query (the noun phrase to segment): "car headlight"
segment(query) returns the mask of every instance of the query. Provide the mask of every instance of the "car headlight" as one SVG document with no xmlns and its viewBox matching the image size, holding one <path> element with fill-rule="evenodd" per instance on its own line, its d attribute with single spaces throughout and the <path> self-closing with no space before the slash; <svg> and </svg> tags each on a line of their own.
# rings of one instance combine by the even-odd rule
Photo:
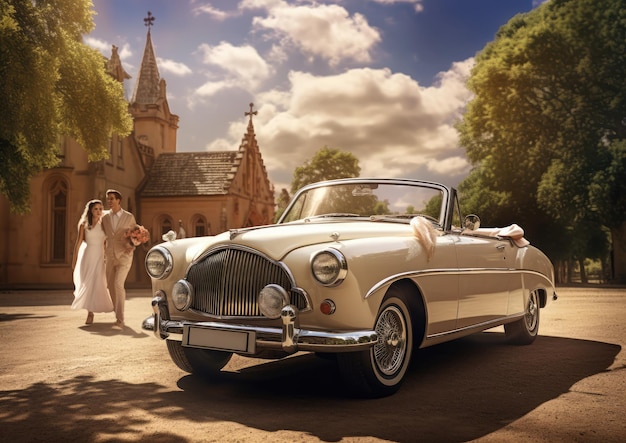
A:
<svg viewBox="0 0 626 443">
<path fill-rule="evenodd" d="M 191 304 L 193 299 L 193 287 L 185 280 L 180 280 L 175 283 L 172 292 L 171 298 L 174 305 L 178 310 L 183 311 L 187 310 Z"/>
<path fill-rule="evenodd" d="M 342 253 L 335 249 L 327 249 L 315 254 L 311 260 L 311 268 L 314 278 L 321 284 L 325 286 L 336 286 L 342 282 L 347 274 L 347 263 L 345 258 Z"/>
<path fill-rule="evenodd" d="M 170 273 L 173 266 L 173 262 L 171 254 L 167 249 L 159 246 L 155 246 L 147 253 L 145 260 L 145 265 L 147 273 L 153 278 L 158 279 L 166 278 Z"/>
</svg>

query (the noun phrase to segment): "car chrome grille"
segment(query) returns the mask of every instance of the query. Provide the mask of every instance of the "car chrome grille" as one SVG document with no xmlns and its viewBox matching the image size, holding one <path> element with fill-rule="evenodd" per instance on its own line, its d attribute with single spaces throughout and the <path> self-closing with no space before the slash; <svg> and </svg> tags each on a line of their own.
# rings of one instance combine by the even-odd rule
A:
<svg viewBox="0 0 626 443">
<path fill-rule="evenodd" d="M 290 297 L 290 303 L 301 310 L 308 308 L 305 296 L 300 291 L 294 290 L 294 284 L 284 268 L 263 256 L 248 250 L 230 248 L 217 250 L 205 256 L 198 262 L 192 265 L 188 271 L 186 279 L 194 287 L 194 297 L 190 308 L 212 315 L 230 317 L 262 317 L 257 302 L 257 296 L 264 287 L 269 284 L 278 284 L 286 290 Z"/>
</svg>

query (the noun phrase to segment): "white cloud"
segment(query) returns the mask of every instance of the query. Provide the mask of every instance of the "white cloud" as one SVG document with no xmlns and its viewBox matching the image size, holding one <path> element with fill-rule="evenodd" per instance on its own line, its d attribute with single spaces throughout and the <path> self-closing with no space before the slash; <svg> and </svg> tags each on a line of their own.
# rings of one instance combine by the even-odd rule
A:
<svg viewBox="0 0 626 443">
<path fill-rule="evenodd" d="M 470 165 L 468 161 L 465 157 L 455 156 L 456 157 L 451 157 L 440 160 L 433 160 L 428 162 L 428 169 L 441 175 L 446 176 L 450 176 L 466 174 L 469 170 Z"/>
<path fill-rule="evenodd" d="M 192 70 L 187 66 L 183 63 L 176 62 L 168 59 L 164 59 L 157 57 L 157 61 L 159 68 L 162 72 L 167 72 L 179 77 L 186 76 L 192 74 Z"/>
<path fill-rule="evenodd" d="M 120 57 L 121 60 L 124 61 L 130 59 L 134 54 L 131 49 L 129 44 L 125 43 L 120 47 L 118 49 L 118 53 Z"/>
<path fill-rule="evenodd" d="M 264 8 L 268 12 L 266 17 L 253 17 L 253 27 L 260 32 L 267 32 L 267 37 L 279 41 L 281 46 L 286 47 L 293 46 L 311 57 L 319 57 L 328 61 L 333 66 L 345 60 L 367 63 L 371 60 L 370 52 L 381 39 L 379 31 L 368 24 L 367 20 L 363 15 L 356 13 L 352 17 L 346 9 L 338 5 L 326 5 L 314 3 L 293 5 L 283 1 L 266 1 L 256 0 L 243 2 L 241 7 L 252 9 Z"/>
<path fill-rule="evenodd" d="M 113 45 L 107 41 L 88 36 L 85 36 L 84 39 L 85 44 L 99 51 L 108 58 L 111 56 L 112 48 Z M 128 43 L 124 43 L 121 47 L 118 47 L 118 54 L 122 61 L 126 60 L 132 57 L 133 53 Z"/>
<path fill-rule="evenodd" d="M 194 14 L 197 15 L 205 14 L 218 21 L 223 21 L 227 19 L 232 16 L 232 14 L 215 8 L 210 4 L 206 4 L 195 7 L 193 10 Z"/>
<path fill-rule="evenodd" d="M 470 169 L 458 142 L 458 136 L 453 126 L 470 97 L 470 93 L 464 86 L 473 60 L 455 63 L 450 70 L 440 74 L 438 84 L 424 88 L 406 74 L 394 73 L 387 69 L 353 69 L 334 76 L 319 76 L 302 72 L 291 72 L 289 90 L 273 90 L 257 95 L 255 101 L 260 107 L 254 120 L 256 134 L 268 172 L 279 188 L 282 184 L 289 183 L 294 169 L 302 164 L 324 146 L 350 152 L 358 158 L 364 176 L 415 176 L 417 170 L 429 174 L 429 179 L 463 175 Z M 211 149 L 226 145 L 235 146 L 245 129 L 245 122 L 232 123 L 229 132 L 230 144 L 220 140 L 211 145 Z"/>
<path fill-rule="evenodd" d="M 205 44 L 200 45 L 199 50 L 202 55 L 203 64 L 216 66 L 222 70 L 227 74 L 230 80 L 224 83 L 232 85 L 237 85 L 245 89 L 256 90 L 273 72 L 271 68 L 259 54 L 254 47 L 248 45 L 240 46 L 234 46 L 226 42 L 222 42 L 216 46 L 212 46 Z"/>
<path fill-rule="evenodd" d="M 85 44 L 86 44 L 91 47 L 98 50 L 102 53 L 105 54 L 108 50 L 110 56 L 111 49 L 112 45 L 105 41 L 95 38 L 88 36 L 87 35 L 84 39 Z"/>
<path fill-rule="evenodd" d="M 211 81 L 204 83 L 201 87 L 197 88 L 194 94 L 200 97 L 210 97 L 225 89 L 235 87 L 235 83 L 224 81 Z"/>
</svg>

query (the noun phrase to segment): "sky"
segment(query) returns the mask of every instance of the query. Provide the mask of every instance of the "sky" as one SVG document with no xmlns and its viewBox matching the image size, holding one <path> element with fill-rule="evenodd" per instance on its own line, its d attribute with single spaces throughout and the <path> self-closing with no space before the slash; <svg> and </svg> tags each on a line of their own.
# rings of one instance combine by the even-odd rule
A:
<svg viewBox="0 0 626 443">
<path fill-rule="evenodd" d="M 471 96 L 465 85 L 477 54 L 514 15 L 531 11 L 545 0 L 212 0 L 93 0 L 95 29 L 84 40 L 110 58 L 112 44 L 118 47 L 124 69 L 133 77 L 125 82 L 127 99 L 131 99 L 148 32 L 144 20 L 150 11 L 154 19 L 150 32 L 161 78 L 166 81 L 169 110 L 180 117 L 176 152 L 237 150 L 247 127 L 250 102 L 258 113 L 253 119 L 256 137 L 269 178 L 278 193 L 282 188 L 289 189 L 295 168 L 310 160 L 323 147 L 349 152 L 358 159 L 362 177 L 401 177 L 435 181 L 456 187 L 471 169 L 454 128 Z"/>
</svg>

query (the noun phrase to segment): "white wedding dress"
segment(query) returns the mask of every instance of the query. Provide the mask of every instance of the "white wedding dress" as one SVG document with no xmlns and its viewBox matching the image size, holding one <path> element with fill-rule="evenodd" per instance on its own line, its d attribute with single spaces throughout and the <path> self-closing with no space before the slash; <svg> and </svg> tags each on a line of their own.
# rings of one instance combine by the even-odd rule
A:
<svg viewBox="0 0 626 443">
<path fill-rule="evenodd" d="M 104 246 L 105 234 L 100 223 L 99 223 L 91 229 L 84 228 L 85 237 L 79 248 L 76 266 L 73 273 L 73 277 L 75 288 L 74 294 L 75 298 L 72 304 L 72 309 L 85 309 L 92 312 L 110 312 L 114 310 L 113 305 L 109 291 L 107 287 L 104 257 Z"/>
</svg>

